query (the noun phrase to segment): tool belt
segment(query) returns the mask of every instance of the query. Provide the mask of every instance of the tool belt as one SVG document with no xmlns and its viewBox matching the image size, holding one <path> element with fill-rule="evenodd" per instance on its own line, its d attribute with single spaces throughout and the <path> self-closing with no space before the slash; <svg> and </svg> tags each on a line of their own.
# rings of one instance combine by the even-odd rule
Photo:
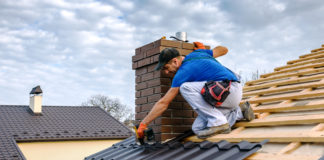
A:
<svg viewBox="0 0 324 160">
<path fill-rule="evenodd" d="M 223 81 L 210 81 L 206 82 L 204 86 L 201 91 L 201 93 L 206 102 L 216 107 L 220 107 L 230 93 L 229 88 L 230 90 L 231 82 L 233 81 L 225 80 Z"/>
</svg>

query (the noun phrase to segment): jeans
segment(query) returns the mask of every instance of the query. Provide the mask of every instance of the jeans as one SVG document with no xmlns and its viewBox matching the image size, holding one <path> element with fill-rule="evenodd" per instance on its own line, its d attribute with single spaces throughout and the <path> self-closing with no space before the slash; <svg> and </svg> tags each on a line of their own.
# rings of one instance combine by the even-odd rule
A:
<svg viewBox="0 0 324 160">
<path fill-rule="evenodd" d="M 197 134 L 198 131 L 211 127 L 223 125 L 228 122 L 230 126 L 233 126 L 237 120 L 243 119 L 243 117 L 239 104 L 242 98 L 242 87 L 240 83 L 235 82 L 231 82 L 230 93 L 223 103 L 220 107 L 215 107 L 206 102 L 203 98 L 200 92 L 206 82 L 207 81 L 201 82 L 188 82 L 184 83 L 180 86 L 180 90 L 181 94 L 184 98 L 198 115 L 193 124 L 192 127 L 193 132 Z"/>
</svg>

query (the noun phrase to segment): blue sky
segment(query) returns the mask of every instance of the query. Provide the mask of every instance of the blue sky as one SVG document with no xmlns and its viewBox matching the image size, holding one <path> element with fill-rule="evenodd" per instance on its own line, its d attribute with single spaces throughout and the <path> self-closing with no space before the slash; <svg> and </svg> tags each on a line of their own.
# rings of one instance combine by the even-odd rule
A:
<svg viewBox="0 0 324 160">
<path fill-rule="evenodd" d="M 135 74 L 131 67 L 131 58 L 134 54 L 136 48 L 158 39 L 163 36 L 169 37 L 180 31 L 187 32 L 189 42 L 199 41 L 212 46 L 223 45 L 229 47 L 229 53 L 219 59 L 223 64 L 246 77 L 257 70 L 261 72 L 272 72 L 274 67 L 285 65 L 287 61 L 297 59 L 300 55 L 309 53 L 313 49 L 322 47 L 324 34 L 324 1 L 318 0 L 288 0 L 284 1 L 276 0 L 208 0 L 204 1 L 182 0 L 157 0 L 153 1 L 143 0 L 132 1 L 128 0 L 112 0 L 102 1 L 84 0 L 80 1 L 48 0 L 0 0 L 0 104 L 6 104 L 25 105 L 29 103 L 29 91 L 37 85 L 41 85 L 44 93 L 43 104 L 48 105 L 79 105 L 93 95 L 101 94 L 120 99 L 122 103 L 134 108 L 135 92 Z"/>
</svg>

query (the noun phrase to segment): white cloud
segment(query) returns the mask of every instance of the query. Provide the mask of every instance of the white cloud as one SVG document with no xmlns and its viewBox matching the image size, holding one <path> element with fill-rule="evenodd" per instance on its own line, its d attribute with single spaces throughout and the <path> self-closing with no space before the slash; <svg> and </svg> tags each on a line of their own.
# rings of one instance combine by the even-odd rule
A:
<svg viewBox="0 0 324 160">
<path fill-rule="evenodd" d="M 276 10 L 280 12 L 284 11 L 286 8 L 285 4 L 280 2 L 281 1 L 270 0 L 269 2 L 270 6 L 274 8 Z"/>
<path fill-rule="evenodd" d="M 74 13 L 70 11 L 62 10 L 60 13 L 62 17 L 68 20 L 75 20 L 75 14 Z"/>
<path fill-rule="evenodd" d="M 56 0 L 54 1 L 50 0 L 46 0 L 44 3 L 49 5 L 50 7 L 54 6 L 52 7 L 67 8 L 72 8 L 72 7 L 71 3 L 69 3 L 64 0 Z"/>
<path fill-rule="evenodd" d="M 123 103 L 134 106 L 135 90 L 135 75 L 132 69 L 131 58 L 134 54 L 135 48 L 156 40 L 163 36 L 169 37 L 179 31 L 187 31 L 190 42 L 199 41 L 211 46 L 222 45 L 229 47 L 229 54 L 219 59 L 222 63 L 247 77 L 258 68 L 260 72 L 267 71 L 272 71 L 274 67 L 284 65 L 288 60 L 297 59 L 298 55 L 308 53 L 311 49 L 319 48 L 323 41 L 323 32 L 324 24 L 321 20 L 324 9 L 324 2 L 319 0 L 310 1 L 298 0 L 281 1 L 277 0 L 256 1 L 252 0 L 188 1 L 181 0 L 165 1 L 153 1 L 145 0 L 141 1 L 119 0 L 102 1 L 88 0 L 83 1 L 49 0 L 23 0 L 19 1 L 1 0 L 0 5 L 0 88 L 3 92 L 0 96 L 0 104 L 28 104 L 28 94 L 31 88 L 40 84 L 44 91 L 44 103 L 51 105 L 78 105 L 92 95 L 101 94 L 120 98 Z"/>
<path fill-rule="evenodd" d="M 5 7 L 1 12 L 8 16 L 0 16 L 0 20 L 1 24 L 0 31 L 3 35 L 0 40 L 0 74 L 2 77 L 0 86 L 1 90 L 6 90 L 7 95 L 0 95 L 14 98 L 0 98 L 2 104 L 26 104 L 29 102 L 24 97 L 28 96 L 29 90 L 36 85 L 40 84 L 44 91 L 44 103 L 56 105 L 78 105 L 93 94 L 102 93 L 112 96 L 119 94 L 119 98 L 123 92 L 114 88 L 119 85 L 127 85 L 134 82 L 127 76 L 132 72 L 131 68 L 115 70 L 118 68 L 125 66 L 125 61 L 130 62 L 134 46 L 128 44 L 132 40 L 133 27 L 122 21 L 119 17 L 122 13 L 117 9 L 110 5 L 92 1 L 77 2 L 59 1 L 35 1 L 29 5 L 23 2 L 18 6 L 8 1 L 2 1 Z M 134 100 L 129 99 L 123 103 L 133 105 Z M 28 13 L 28 17 L 18 14 L 17 11 L 21 13 Z M 118 44 L 123 45 L 127 48 L 118 49 Z M 125 50 L 130 52 L 125 54 Z"/>
</svg>

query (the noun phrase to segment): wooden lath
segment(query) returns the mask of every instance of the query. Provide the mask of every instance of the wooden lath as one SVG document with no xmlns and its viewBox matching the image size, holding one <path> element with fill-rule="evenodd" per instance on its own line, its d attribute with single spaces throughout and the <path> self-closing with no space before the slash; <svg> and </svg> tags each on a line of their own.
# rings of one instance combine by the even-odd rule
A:
<svg viewBox="0 0 324 160">
<path fill-rule="evenodd" d="M 244 92 L 243 95 L 244 97 L 248 96 L 261 95 L 266 94 L 270 94 L 282 92 L 291 91 L 302 89 L 313 87 L 312 88 L 324 87 L 324 82 L 310 82 L 312 83 L 298 84 L 299 85 L 286 86 L 280 87 L 269 89 L 260 90 L 248 92 Z"/>
<path fill-rule="evenodd" d="M 267 112 L 273 112 L 271 113 L 278 112 L 292 111 L 307 110 L 324 109 L 324 100 L 319 100 L 321 101 L 315 101 L 305 102 L 299 103 L 301 102 L 294 102 L 289 104 L 277 105 L 264 106 L 260 106 L 253 108 L 254 112 L 258 113 Z"/>
<path fill-rule="evenodd" d="M 301 142 L 293 142 L 287 145 L 287 146 L 280 150 L 278 154 L 289 154 L 297 149 L 302 145 Z M 310 130 L 314 132 L 319 131 L 323 131 L 324 129 L 324 123 L 321 123 L 317 125 Z"/>
<path fill-rule="evenodd" d="M 324 66 L 324 62 L 319 62 L 321 63 L 312 64 L 308 64 L 301 66 L 294 67 L 285 69 L 278 71 L 273 72 L 261 75 L 260 77 L 264 78 L 267 77 L 279 74 L 286 73 L 287 73 L 300 70 L 310 68 L 320 67 Z M 323 56 L 324 58 L 324 53 Z"/>
<path fill-rule="evenodd" d="M 305 58 L 295 59 L 297 60 L 288 61 L 287 64 L 291 64 L 296 63 L 301 61 L 305 61 L 306 60 L 319 58 L 324 57 L 324 53 L 319 53 L 321 54 L 317 54 L 313 56 L 309 56 Z"/>
<path fill-rule="evenodd" d="M 268 97 L 263 97 L 252 99 L 249 100 L 250 103 L 256 103 L 273 102 L 285 100 L 296 99 L 302 99 L 316 97 L 320 97 L 324 96 L 324 90 L 316 90 L 314 91 L 313 91 L 305 93 L 292 93 L 281 95 L 272 96 Z"/>
<path fill-rule="evenodd" d="M 291 116 L 277 117 L 261 119 L 256 119 L 252 121 L 248 122 L 239 122 L 235 124 L 235 127 L 251 127 L 270 126 L 275 126 L 290 125 L 309 124 L 324 123 L 324 114 L 313 114 L 309 115 L 305 115 Z"/>
<path fill-rule="evenodd" d="M 289 78 L 286 76 L 303 76 L 303 75 L 315 73 L 315 70 L 322 70 L 316 73 L 323 72 L 323 68 L 315 68 L 324 66 L 324 48 L 319 49 L 313 50 L 311 54 L 300 56 L 300 59 L 288 62 L 286 66 L 277 67 L 273 73 L 262 75 L 260 80 L 246 83 L 251 86 L 245 87 L 243 97 L 250 96 L 258 97 L 248 99 L 250 103 L 258 104 L 258 106 L 253 108 L 256 113 L 268 113 L 302 110 L 306 113 L 308 112 L 304 110 L 324 109 L 324 100 L 318 99 L 313 99 L 310 101 L 305 100 L 301 101 L 293 101 L 299 99 L 304 99 L 324 96 L 324 90 L 312 90 L 324 86 L 324 80 L 320 74 L 304 77 L 284 79 L 282 78 Z M 302 142 L 323 142 L 322 138 L 324 135 L 324 113 L 318 114 L 289 115 L 285 116 L 273 117 L 262 119 L 256 119 L 250 122 L 240 122 L 235 124 L 236 127 L 242 128 L 255 127 L 278 126 L 304 125 L 307 124 L 319 124 L 308 132 L 294 133 L 285 133 L 284 131 L 268 135 L 270 142 L 290 143 L 269 159 L 280 159 L 286 158 L 281 155 L 287 156 L 301 146 L 302 146 Z M 227 135 L 229 139 L 235 141 L 235 138 L 239 139 L 244 137 L 244 140 L 252 141 L 262 137 L 260 137 L 251 133 L 246 133 L 244 134 L 232 135 Z M 284 103 L 262 106 L 261 104 L 265 102 L 275 102 L 277 101 L 286 101 L 289 103 Z M 260 153 L 256 153 L 248 159 L 257 159 L 258 157 L 262 159 L 268 159 Z M 263 95 L 272 94 L 276 94 L 276 93 L 281 95 L 263 97 Z M 299 89 L 305 89 L 298 93 L 288 93 L 288 92 L 301 90 Z M 315 159 L 320 157 L 312 157 L 307 156 L 306 159 Z M 294 157 L 285 157 L 288 159 L 297 159 Z M 214 140 L 221 137 L 213 136 Z M 300 73 L 289 73 L 290 72 L 296 71 Z M 277 86 L 274 88 L 270 88 L 273 86 Z M 299 74 L 303 71 L 304 74 Z"/>
<path fill-rule="evenodd" d="M 245 159 L 248 160 L 317 160 L 322 157 L 321 156 L 315 155 L 307 155 L 303 153 L 296 155 L 283 154 L 265 153 L 256 153 Z"/>
<path fill-rule="evenodd" d="M 311 52 L 316 52 L 324 50 L 324 48 L 322 47 L 320 48 L 319 48 L 311 50 Z"/>
<path fill-rule="evenodd" d="M 324 123 L 321 123 L 319 124 L 313 128 L 312 127 L 312 131 L 324 131 Z"/>
<path fill-rule="evenodd" d="M 287 145 L 287 146 L 280 150 L 278 154 L 288 154 L 292 152 L 298 148 L 302 145 L 300 142 L 293 142 Z"/>
<path fill-rule="evenodd" d="M 237 143 L 243 141 L 243 140 L 251 142 L 260 142 L 267 139 L 271 142 L 280 143 L 301 142 L 324 142 L 324 133 L 322 132 L 308 131 L 310 132 L 285 132 L 269 133 L 265 133 L 259 134 L 261 133 L 253 133 L 237 134 L 236 133 L 234 137 L 232 134 L 219 134 L 215 136 L 205 139 L 200 139 L 195 136 L 189 137 L 185 140 L 196 142 L 201 142 L 205 140 L 207 140 L 213 142 L 224 140 L 234 143 Z"/>
<path fill-rule="evenodd" d="M 292 64 L 279 67 L 278 67 L 273 70 L 278 71 L 285 69 L 291 68 L 304 65 L 308 64 L 319 63 L 324 61 L 324 58 L 320 58 L 322 59 L 312 59 L 305 61 L 300 61 L 302 62 Z"/>
<path fill-rule="evenodd" d="M 322 123 L 324 122 L 324 114 L 314 114 L 312 115 L 288 116 L 279 117 L 271 118 L 266 118 L 260 117 L 263 119 L 257 119 L 250 122 L 241 122 L 236 124 L 236 127 L 239 127 L 239 131 L 235 130 L 235 131 L 229 134 L 220 134 L 209 138 L 206 140 L 213 141 L 217 141 L 223 139 L 232 142 L 239 142 L 243 140 L 254 142 L 258 142 L 268 138 L 271 142 L 275 142 L 279 143 L 283 142 L 287 143 L 292 142 L 324 142 L 324 133 L 313 131 L 307 132 L 293 133 L 289 132 L 267 133 L 248 133 L 240 134 L 245 128 L 249 127 L 272 126 L 290 125 Z M 308 94 L 313 92 L 311 88 L 307 88 L 297 94 Z M 279 104 L 282 105 L 288 105 L 292 103 L 292 100 L 286 100 Z M 201 141 L 196 137 L 190 137 L 186 140 L 195 141 Z M 254 105 L 253 108 L 258 108 L 257 105 Z M 266 116 L 271 115 L 267 111 Z M 257 96 L 253 99 L 258 99 L 259 97 Z M 253 101 L 250 97 L 249 102 Z M 275 88 L 277 87 L 272 87 Z"/>
<path fill-rule="evenodd" d="M 256 80 L 246 82 L 245 85 L 249 86 L 252 85 L 257 84 L 255 83 L 265 82 L 273 80 L 279 80 L 285 78 L 287 78 L 295 76 L 299 76 L 308 74 L 312 74 L 324 72 L 324 68 L 319 68 L 317 69 L 311 69 L 303 71 L 297 71 L 293 73 L 280 74 L 278 75 L 265 78 L 261 78 Z"/>
<path fill-rule="evenodd" d="M 269 87 L 274 86 L 285 85 L 297 83 L 306 82 L 316 80 L 320 80 L 324 78 L 324 74 L 320 74 L 316 75 L 307 77 L 293 78 L 291 78 L 287 80 L 272 82 L 259 85 L 247 86 L 243 87 L 244 92 L 249 91 L 260 89 L 268 88 Z"/>
<path fill-rule="evenodd" d="M 286 66 L 277 67 L 275 72 L 262 75 L 260 79 L 247 82 L 244 88 L 243 98 L 251 103 L 251 106 L 258 118 L 249 122 L 239 122 L 235 124 L 236 128 L 229 134 L 219 134 L 206 139 L 198 139 L 195 135 L 186 139 L 187 140 L 200 142 L 206 140 L 216 142 L 221 140 L 225 140 L 236 143 L 245 140 L 251 142 L 259 142 L 268 138 L 269 143 L 286 143 L 287 145 L 281 148 L 281 150 L 274 154 L 270 153 L 256 153 L 247 159 L 319 159 L 319 155 L 302 156 L 294 154 L 296 150 L 305 143 L 310 145 L 317 142 L 324 144 L 324 112 L 324 99 L 319 98 L 324 96 L 324 70 L 324 49 L 312 50 L 312 53 L 300 56 L 300 59 L 289 61 Z M 300 131 L 296 128 L 300 125 L 309 125 L 305 128 L 315 125 L 312 129 Z M 290 111 L 300 111 L 295 114 L 284 114 Z M 262 131 L 264 128 L 269 129 L 269 132 Z M 276 130 L 270 130 L 272 126 Z M 279 114 L 275 113 L 282 112 Z"/>
<path fill-rule="evenodd" d="M 308 98 L 317 97 L 318 95 L 313 93 L 318 93 L 323 91 L 312 91 L 313 88 L 323 87 L 324 83 L 324 79 L 320 79 L 316 82 L 310 82 L 303 84 L 298 84 L 290 86 L 284 86 L 278 87 L 266 89 L 257 91 L 245 92 L 244 96 L 254 96 L 258 95 L 258 97 L 253 99 L 249 99 L 250 103 L 254 103 L 259 104 L 266 101 L 271 102 L 279 100 L 285 100 L 290 103 L 281 103 L 277 105 L 263 107 L 259 105 L 257 107 L 253 107 L 254 111 L 262 113 L 265 112 L 267 113 L 275 111 L 286 111 L 296 109 L 300 109 L 304 110 L 307 109 L 324 108 L 324 101 L 313 101 L 306 103 L 294 102 L 291 100 L 301 98 L 297 96 L 302 96 L 304 100 L 304 98 Z M 277 117 L 261 119 L 257 119 L 250 122 L 239 122 L 234 126 L 241 128 L 253 127 L 270 126 L 302 125 L 307 124 L 315 124 L 320 123 L 309 132 L 306 137 L 310 139 L 310 142 L 322 141 L 321 138 L 324 134 L 316 131 L 322 131 L 324 128 L 324 114 L 314 114 L 312 115 L 287 116 L 281 117 Z M 301 141 L 299 136 L 306 133 L 297 134 L 297 135 L 289 133 L 287 138 L 290 143 L 273 157 L 271 158 L 277 157 L 274 159 L 281 159 L 282 154 L 286 155 L 292 152 L 301 146 Z M 267 94 L 284 92 L 298 90 L 300 89 L 305 89 L 301 92 L 297 93 L 289 93 L 277 96 L 267 97 L 262 97 L 263 94 Z M 270 137 L 270 142 L 278 142 L 282 140 L 277 136 L 286 134 L 281 132 L 279 133 L 275 133 L 276 136 Z M 247 137 L 244 137 L 249 135 L 247 134 L 243 134 L 243 135 L 244 139 L 249 141 L 258 136 Z M 317 133 L 321 133 L 316 138 L 312 136 Z M 254 154 L 254 158 L 258 157 L 258 153 Z M 234 137 L 240 136 L 239 134 Z M 309 76 L 313 78 L 315 76 Z M 263 159 L 267 159 L 264 156 Z M 311 159 L 309 156 L 307 159 Z M 303 138 L 306 142 L 305 137 Z"/>
<path fill-rule="evenodd" d="M 324 51 L 319 51 L 321 52 L 314 52 L 306 54 L 299 56 L 299 58 L 304 58 L 316 55 L 322 53 L 324 53 Z"/>
</svg>

